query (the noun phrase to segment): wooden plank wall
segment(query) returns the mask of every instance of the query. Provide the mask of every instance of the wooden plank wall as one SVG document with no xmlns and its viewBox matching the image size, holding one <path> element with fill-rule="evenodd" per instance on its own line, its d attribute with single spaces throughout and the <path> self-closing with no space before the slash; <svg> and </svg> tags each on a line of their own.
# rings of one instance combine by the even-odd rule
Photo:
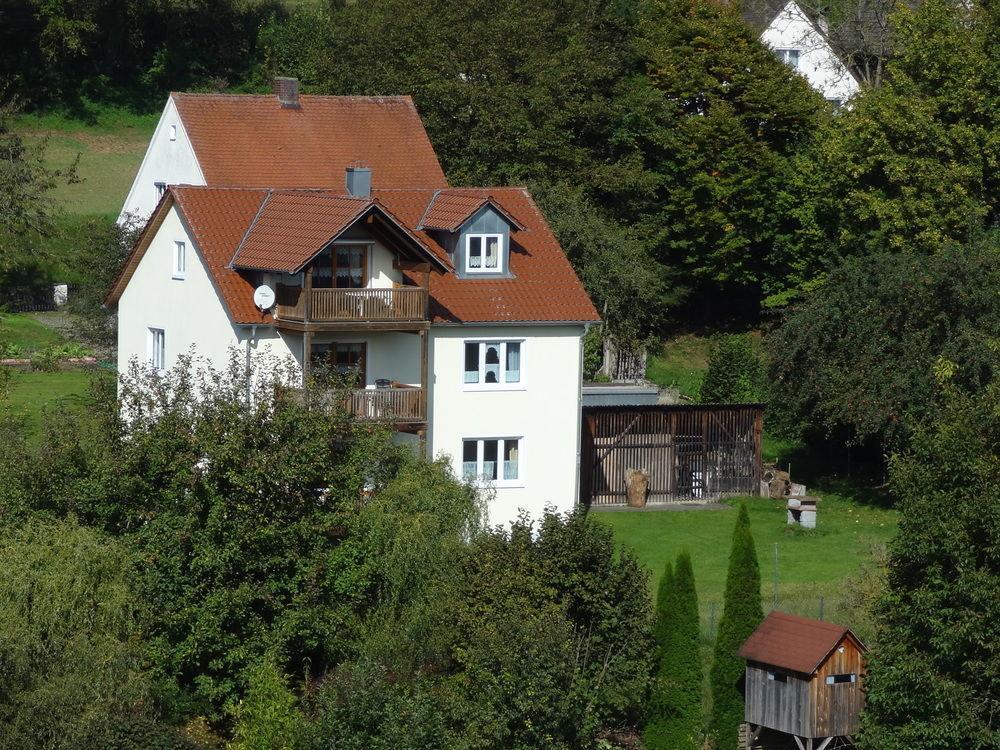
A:
<svg viewBox="0 0 1000 750">
<path fill-rule="evenodd" d="M 810 685 L 812 695 L 811 702 L 814 713 L 813 736 L 819 737 L 853 735 L 859 729 L 859 718 L 865 702 L 863 686 L 865 664 L 863 654 L 851 637 L 847 636 L 820 667 Z M 852 673 L 858 675 L 857 682 L 826 685 L 826 676 Z M 843 646 L 843 653 L 838 649 Z"/>
<path fill-rule="evenodd" d="M 584 407 L 581 447 L 581 501 L 594 506 L 623 505 L 626 499 L 626 474 L 629 469 L 639 469 L 650 475 L 649 503 L 663 503 L 713 499 L 725 495 L 758 493 L 761 467 L 760 446 L 763 405 L 699 405 L 688 406 Z"/>
<path fill-rule="evenodd" d="M 745 718 L 747 722 L 790 734 L 802 736 L 810 736 L 813 720 L 810 702 L 810 680 L 785 672 L 786 682 L 775 681 L 767 679 L 768 669 L 763 666 L 748 664 L 746 669 Z"/>
</svg>

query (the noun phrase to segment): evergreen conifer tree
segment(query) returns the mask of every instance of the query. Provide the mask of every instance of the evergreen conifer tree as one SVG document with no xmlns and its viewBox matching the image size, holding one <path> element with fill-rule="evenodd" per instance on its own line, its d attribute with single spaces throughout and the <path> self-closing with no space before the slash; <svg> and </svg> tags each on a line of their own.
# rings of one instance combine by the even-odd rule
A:
<svg viewBox="0 0 1000 750">
<path fill-rule="evenodd" d="M 744 718 L 744 701 L 738 686 L 746 667 L 736 652 L 763 619 L 760 591 L 760 571 L 750 527 L 748 511 L 744 503 L 740 508 L 734 532 L 728 570 L 723 611 L 719 626 L 710 678 L 712 695 L 712 710 L 709 730 L 719 750 L 732 750 L 736 747 L 738 728 Z"/>
<path fill-rule="evenodd" d="M 668 564 L 667 572 L 672 572 L 667 592 L 662 585 L 656 607 L 662 619 L 665 604 L 669 609 L 665 630 L 661 633 L 659 626 L 663 619 L 658 620 L 659 657 L 651 704 L 651 710 L 644 736 L 646 750 L 696 750 L 700 745 L 702 722 L 700 635 L 697 597 L 690 554 L 684 550 L 678 557 L 673 572 Z"/>
</svg>

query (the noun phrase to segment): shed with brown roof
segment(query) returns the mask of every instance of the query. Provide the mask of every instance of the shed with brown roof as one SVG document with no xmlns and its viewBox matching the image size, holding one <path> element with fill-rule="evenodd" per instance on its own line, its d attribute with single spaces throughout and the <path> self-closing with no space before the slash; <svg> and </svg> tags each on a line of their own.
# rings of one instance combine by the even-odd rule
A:
<svg viewBox="0 0 1000 750">
<path fill-rule="evenodd" d="M 801 750 L 825 750 L 837 738 L 849 741 L 858 728 L 860 713 L 864 706 L 863 680 L 865 667 L 863 644 L 847 627 L 772 611 L 741 647 L 739 655 L 747 661 L 745 684 L 745 720 L 750 726 L 747 748 L 766 730 L 791 735 Z"/>
</svg>

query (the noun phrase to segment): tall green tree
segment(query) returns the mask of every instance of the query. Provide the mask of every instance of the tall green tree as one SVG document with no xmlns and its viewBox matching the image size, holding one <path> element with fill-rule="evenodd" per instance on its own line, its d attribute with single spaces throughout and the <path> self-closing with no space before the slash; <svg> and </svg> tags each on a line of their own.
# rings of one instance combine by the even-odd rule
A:
<svg viewBox="0 0 1000 750">
<path fill-rule="evenodd" d="M 852 258 L 830 273 L 823 284 L 789 312 L 767 341 L 771 382 L 777 404 L 775 419 L 815 437 L 831 436 L 854 444 L 868 444 L 881 455 L 886 448 L 905 439 L 911 424 L 933 417 L 938 394 L 933 372 L 942 366 L 955 369 L 953 385 L 972 393 L 985 387 L 998 367 L 997 332 L 1000 328 L 1000 236 L 993 234 L 962 245 L 951 244 L 930 257 L 911 252 Z"/>
<path fill-rule="evenodd" d="M 766 401 L 766 364 L 757 342 L 749 334 L 719 334 L 714 340 L 709 354 L 708 367 L 699 394 L 700 401 L 707 403 L 740 403 Z"/>
<path fill-rule="evenodd" d="M 995 3 L 967 3 L 960 0 L 929 0 L 918 4 L 900 3 L 892 17 L 894 54 L 888 61 L 882 86 L 865 91 L 818 134 L 813 146 L 797 163 L 787 201 L 775 207 L 793 219 L 794 231 L 781 238 L 779 254 L 787 250 L 788 288 L 796 289 L 815 280 L 845 256 L 890 252 L 933 253 L 952 242 L 962 242 L 981 228 L 995 226 L 1000 215 L 1000 180 L 996 166 L 1000 158 L 1000 12 Z M 774 301 L 782 304 L 789 296 L 778 291 Z"/>
<path fill-rule="evenodd" d="M 861 747 L 867 750 L 983 750 L 1000 747 L 1000 572 L 1000 383 L 995 383 L 977 394 L 965 394 L 948 384 L 938 416 L 921 422 L 907 452 L 895 456 L 890 463 L 890 486 L 901 510 L 899 531 L 890 548 L 887 590 L 875 609 L 877 634 L 868 669 Z"/>
<path fill-rule="evenodd" d="M 651 234 L 656 258 L 683 271 L 682 279 L 696 290 L 710 293 L 725 289 L 739 310 L 754 312 L 762 293 L 783 286 L 787 262 L 775 255 L 773 247 L 791 228 L 784 213 L 772 209 L 792 183 L 795 155 L 809 145 L 822 123 L 831 117 L 830 107 L 804 81 L 764 47 L 740 17 L 738 5 L 707 0 L 651 0 L 645 3 L 638 45 L 648 71 L 644 83 L 656 97 L 641 100 L 642 107 L 635 116 L 650 119 L 642 158 L 657 178 L 650 202 L 635 201 L 633 219 Z"/>
<path fill-rule="evenodd" d="M 744 721 L 744 703 L 739 685 L 745 673 L 745 665 L 737 650 L 756 628 L 763 618 L 760 590 L 760 570 L 752 535 L 746 503 L 740 506 L 734 533 L 728 568 L 723 611 L 719 624 L 710 676 L 712 703 L 709 731 L 719 750 L 731 750 L 736 747 L 738 727 Z"/>
<path fill-rule="evenodd" d="M 645 746 L 650 750 L 695 750 L 702 747 L 703 722 L 702 699 L 702 667 L 700 649 L 700 628 L 697 597 L 690 555 L 686 550 L 679 554 L 674 569 L 669 564 L 661 581 L 657 605 L 657 623 L 655 632 L 658 648 L 658 662 L 650 701 L 649 716 L 644 733 Z"/>
</svg>

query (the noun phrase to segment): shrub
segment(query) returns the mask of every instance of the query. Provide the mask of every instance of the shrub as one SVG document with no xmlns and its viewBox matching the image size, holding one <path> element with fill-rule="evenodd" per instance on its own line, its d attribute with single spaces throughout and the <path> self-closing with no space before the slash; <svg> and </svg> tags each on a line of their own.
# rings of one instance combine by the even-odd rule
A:
<svg viewBox="0 0 1000 750">
<path fill-rule="evenodd" d="M 302 746 L 302 740 L 305 728 L 305 720 L 298 706 L 298 700 L 286 684 L 285 678 L 270 660 L 263 660 L 248 669 L 246 695 L 233 710 L 235 724 L 233 741 L 229 746 L 229 750 L 294 750 Z"/>
<path fill-rule="evenodd" d="M 152 698 L 155 692 L 152 680 L 144 670 L 140 640 L 141 605 L 132 588 L 136 573 L 125 546 L 71 522 L 33 522 L 16 529 L 6 528 L 0 541 L 0 565 L 5 573 L 0 578 L 0 662 L 4 667 L 4 689 L 0 693 L 0 747 L 54 750 L 84 747 L 173 749 L 187 746 L 178 734 L 158 721 Z"/>
<path fill-rule="evenodd" d="M 766 369 L 763 357 L 755 341 L 748 334 L 718 335 L 713 341 L 709 356 L 707 371 L 700 390 L 700 401 L 707 403 L 737 403 L 760 402 L 766 400 Z"/>
<path fill-rule="evenodd" d="M 710 733 L 720 750 L 731 750 L 736 746 L 738 726 L 744 721 L 744 707 L 743 698 L 738 686 L 745 672 L 744 662 L 737 654 L 738 650 L 763 619 L 760 591 L 760 571 L 750 527 L 749 517 L 745 503 L 741 504 L 734 532 L 729 562 L 722 615 L 720 619 L 710 676 L 712 703 Z"/>
</svg>

